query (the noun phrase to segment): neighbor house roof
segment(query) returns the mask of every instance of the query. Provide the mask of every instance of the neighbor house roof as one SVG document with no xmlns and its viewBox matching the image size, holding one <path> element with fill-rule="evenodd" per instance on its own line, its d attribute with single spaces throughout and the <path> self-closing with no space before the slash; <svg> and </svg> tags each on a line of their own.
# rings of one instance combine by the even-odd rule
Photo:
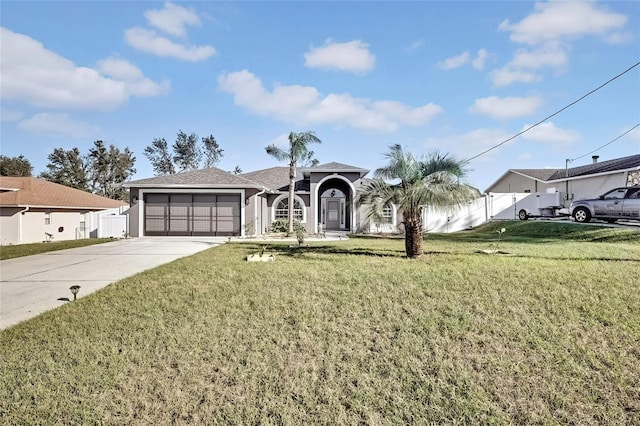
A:
<svg viewBox="0 0 640 426">
<path fill-rule="evenodd" d="M 38 207 L 83 209 L 88 210 L 97 210 L 120 207 L 126 204 L 121 201 L 111 199 L 80 190 L 33 177 L 9 177 L 1 176 L 0 181 L 0 207 Z"/>
<path fill-rule="evenodd" d="M 612 173 L 636 169 L 640 167 L 640 154 L 609 160 L 598 162 L 566 169 L 565 168 L 533 169 L 510 169 L 491 185 L 489 189 L 510 173 L 515 173 L 543 182 L 549 182 L 569 180 L 592 175 Z"/>
<path fill-rule="evenodd" d="M 241 176 L 233 174 L 217 168 L 213 167 L 203 169 L 184 172 L 131 181 L 124 184 L 125 187 L 204 187 L 220 188 L 224 187 L 243 188 L 255 188 L 262 189 L 263 185 L 260 184 Z"/>
<path fill-rule="evenodd" d="M 511 171 L 531 177 L 538 180 L 547 181 L 561 180 L 568 178 L 595 174 L 632 169 L 640 166 L 640 155 L 634 155 L 625 157 L 564 169 L 509 169 Z"/>
</svg>

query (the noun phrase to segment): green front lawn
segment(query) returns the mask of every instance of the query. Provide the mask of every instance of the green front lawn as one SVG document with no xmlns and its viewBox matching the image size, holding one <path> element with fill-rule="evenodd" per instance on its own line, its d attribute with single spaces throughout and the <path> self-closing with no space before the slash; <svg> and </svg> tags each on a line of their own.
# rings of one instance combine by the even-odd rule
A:
<svg viewBox="0 0 640 426">
<path fill-rule="evenodd" d="M 403 257 L 403 240 L 359 238 L 333 243 L 312 243 L 302 250 L 272 243 L 266 251 L 277 255 L 274 263 L 248 263 L 243 258 L 260 250 L 260 244 L 226 244 L 135 276 L 0 333 L 0 422 L 4 424 L 188 424 L 423 424 L 427 423 L 496 424 L 566 423 L 581 424 L 640 424 L 640 294 L 638 286 L 640 263 L 640 232 L 581 226 L 531 222 L 494 224 L 454 235 L 427 236 L 425 257 L 412 261 Z M 495 248 L 499 228 L 507 228 L 498 247 L 509 255 L 484 254 L 480 251 Z"/>
<path fill-rule="evenodd" d="M 24 244 L 12 245 L 4 245 L 0 246 L 0 260 L 8 259 L 27 256 L 49 252 L 79 247 L 81 247 L 113 241 L 111 238 L 92 238 L 90 239 L 85 239 L 50 242 Z"/>
</svg>

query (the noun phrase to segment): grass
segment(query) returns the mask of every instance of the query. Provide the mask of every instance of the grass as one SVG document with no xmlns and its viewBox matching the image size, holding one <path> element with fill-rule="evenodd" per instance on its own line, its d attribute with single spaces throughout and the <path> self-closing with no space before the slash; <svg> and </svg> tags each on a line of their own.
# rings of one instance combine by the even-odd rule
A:
<svg viewBox="0 0 640 426">
<path fill-rule="evenodd" d="M 243 257 L 260 250 L 260 244 L 227 244 L 131 277 L 85 298 L 0 332 L 0 422 L 4 424 L 339 424 L 469 424 L 640 424 L 640 294 L 637 287 L 640 262 L 640 240 L 636 231 L 608 230 L 592 227 L 548 228 L 556 225 L 532 222 L 491 225 L 455 235 L 430 235 L 426 241 L 427 254 L 414 262 L 404 258 L 403 240 L 358 238 L 336 243 L 312 243 L 306 249 L 270 244 L 268 252 L 276 254 L 276 263 L 248 263 Z M 507 227 L 500 244 L 510 257 L 477 253 L 495 243 L 499 227 Z"/>
<path fill-rule="evenodd" d="M 22 257 L 54 251 L 86 246 L 113 241 L 111 238 L 92 238 L 90 239 L 85 239 L 61 241 L 54 242 L 38 243 L 11 245 L 4 245 L 0 246 L 0 260 Z"/>
</svg>

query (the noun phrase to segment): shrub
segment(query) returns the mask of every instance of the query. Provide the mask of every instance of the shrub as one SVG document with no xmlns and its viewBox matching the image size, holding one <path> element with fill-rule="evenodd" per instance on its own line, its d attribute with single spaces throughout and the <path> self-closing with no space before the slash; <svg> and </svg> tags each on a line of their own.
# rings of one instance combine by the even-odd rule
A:
<svg viewBox="0 0 640 426">
<path fill-rule="evenodd" d="M 271 223 L 271 232 L 288 232 L 288 220 L 284 219 L 277 219 Z M 294 231 L 297 235 L 299 231 L 300 232 L 306 232 L 305 227 L 300 222 L 296 220 L 293 225 Z"/>
</svg>

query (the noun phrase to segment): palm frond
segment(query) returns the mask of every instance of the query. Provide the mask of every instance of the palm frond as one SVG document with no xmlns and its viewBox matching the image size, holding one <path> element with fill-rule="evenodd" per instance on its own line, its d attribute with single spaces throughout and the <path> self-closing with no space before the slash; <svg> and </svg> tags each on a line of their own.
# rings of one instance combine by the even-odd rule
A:
<svg viewBox="0 0 640 426">
<path fill-rule="evenodd" d="M 268 155 L 269 155 L 275 158 L 280 161 L 286 161 L 290 159 L 290 153 L 287 151 L 279 147 L 274 144 L 270 144 L 272 145 L 268 145 L 265 149 Z"/>
</svg>

